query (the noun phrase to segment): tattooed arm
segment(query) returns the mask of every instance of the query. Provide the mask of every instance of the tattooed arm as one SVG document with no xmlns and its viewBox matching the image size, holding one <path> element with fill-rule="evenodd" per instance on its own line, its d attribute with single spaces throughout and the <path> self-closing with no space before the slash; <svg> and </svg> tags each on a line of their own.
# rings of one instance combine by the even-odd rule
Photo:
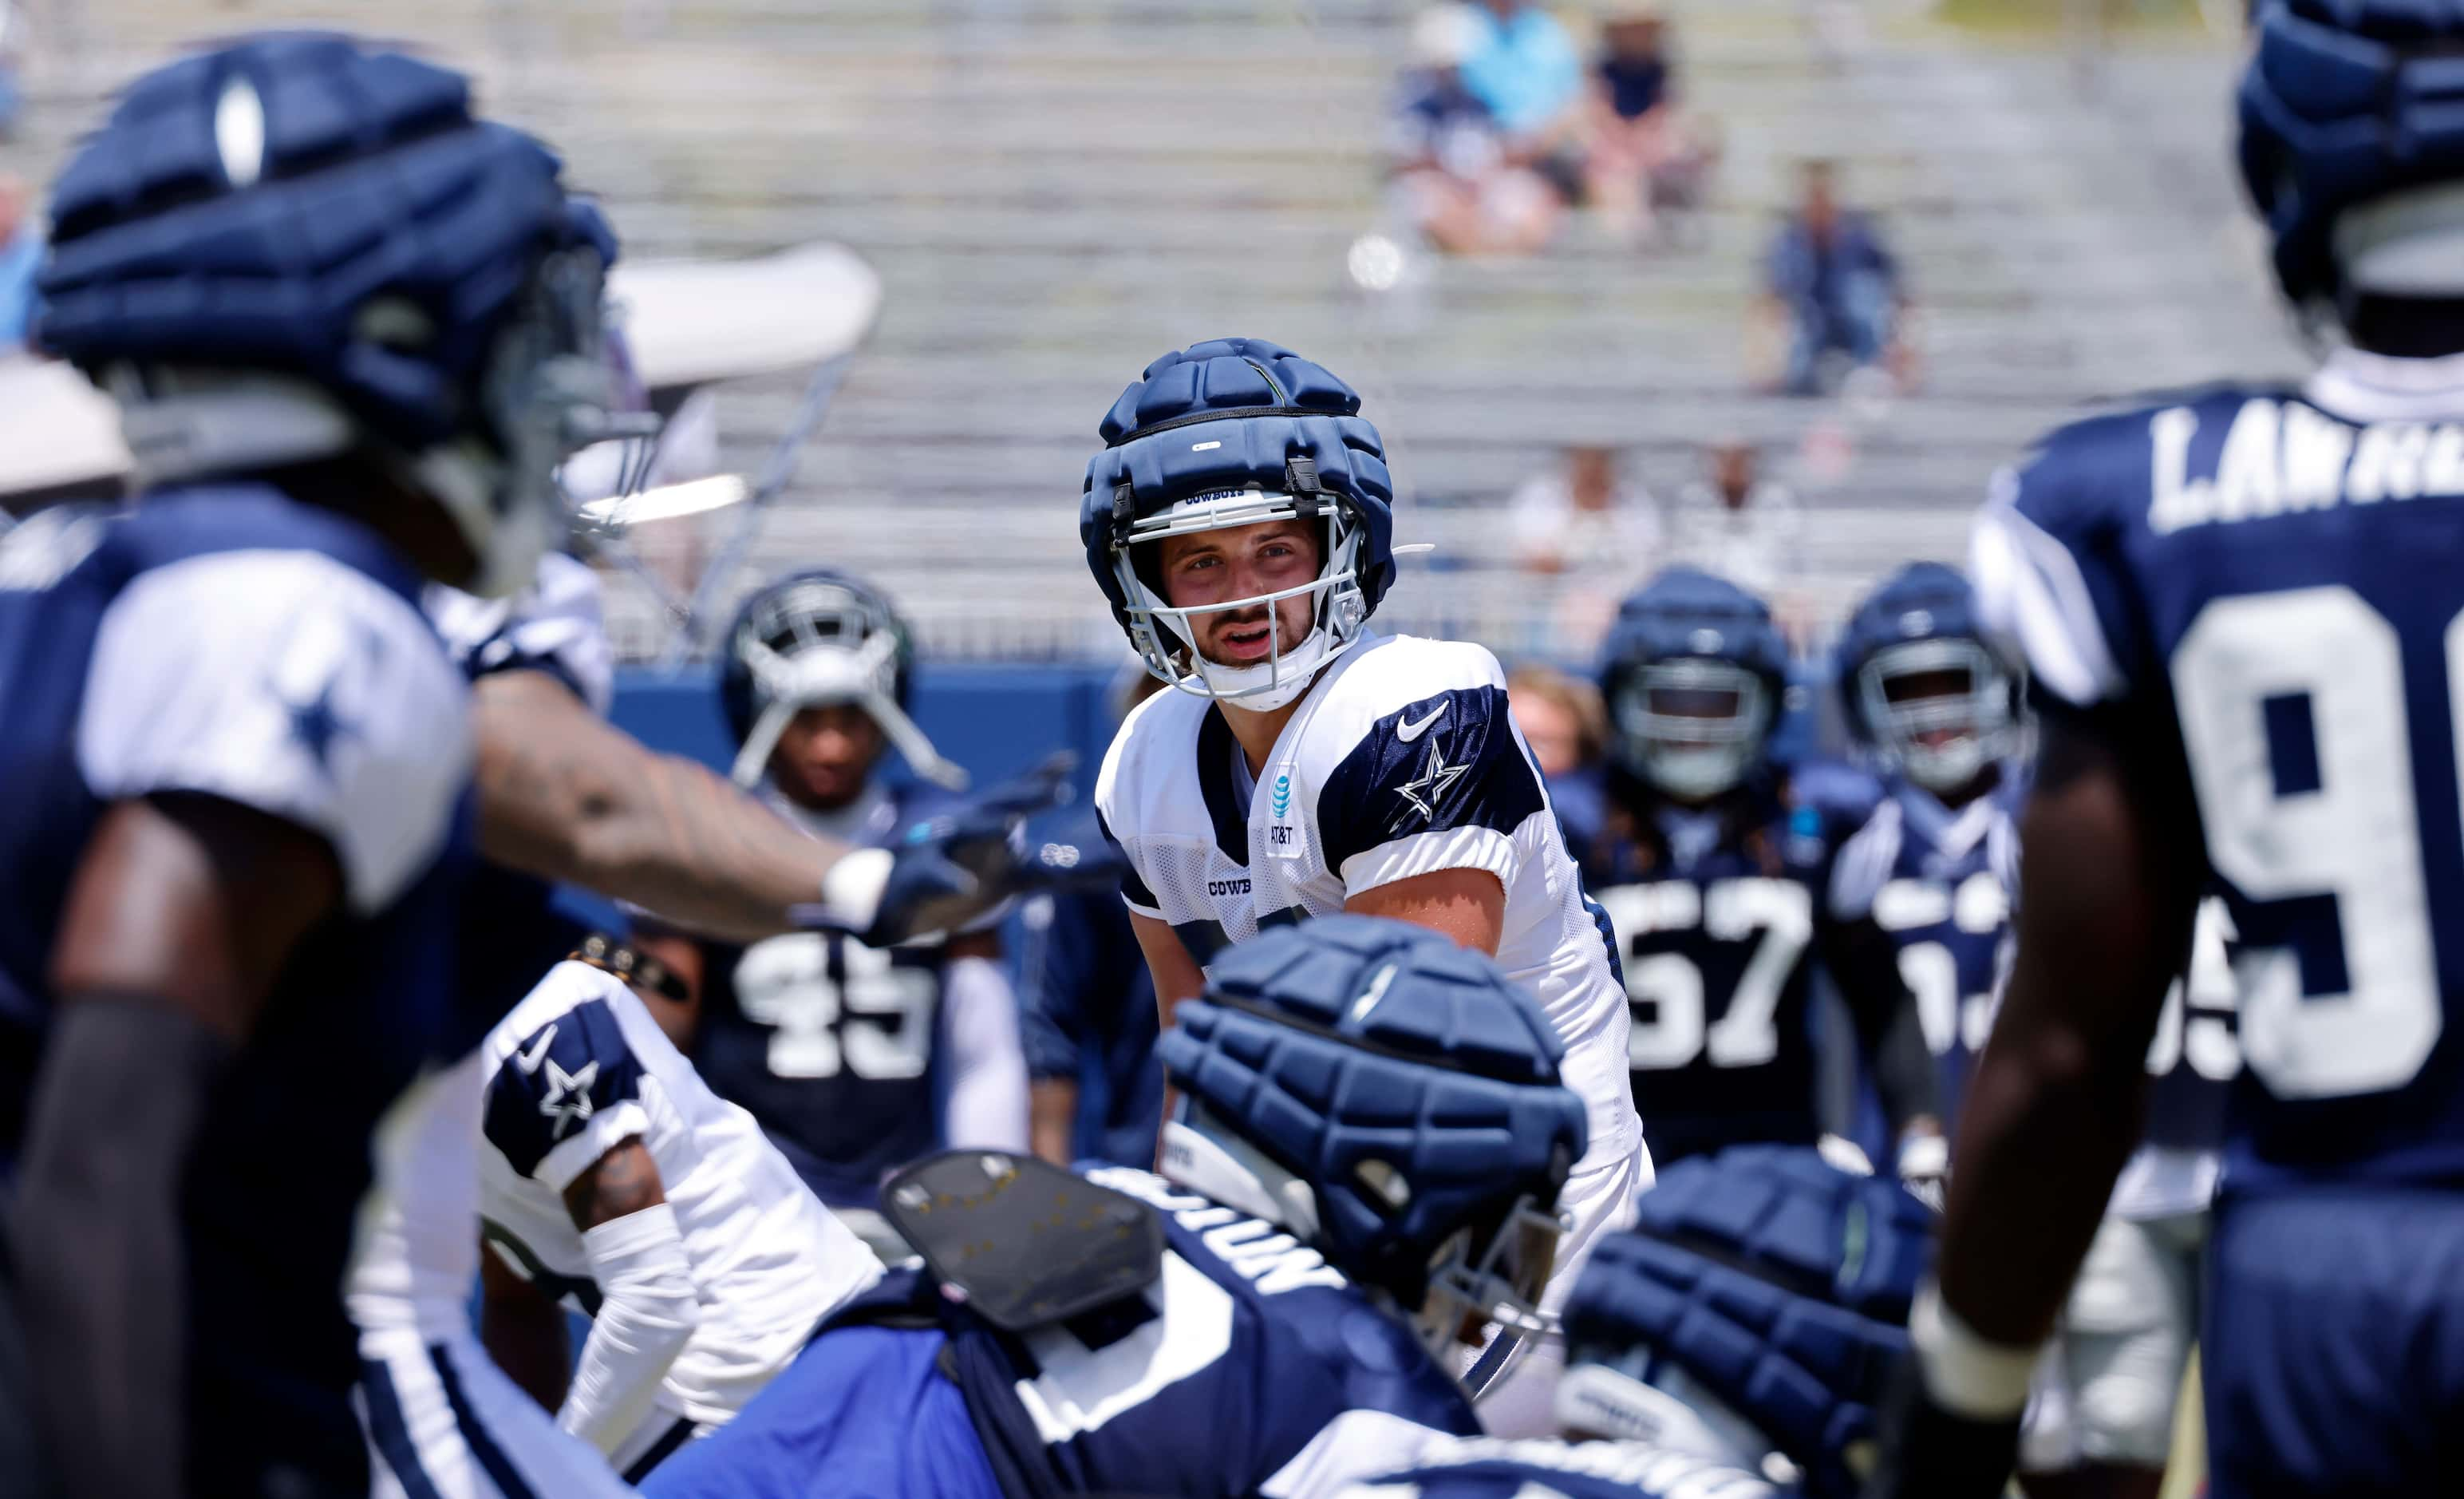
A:
<svg viewBox="0 0 2464 1499">
<path fill-rule="evenodd" d="M 847 848 L 808 837 L 694 761 L 653 752 L 595 716 L 555 676 L 537 671 L 512 671 L 483 676 L 474 688 L 480 849 L 492 860 L 550 879 L 565 881 L 649 908 L 682 925 L 723 938 L 748 940 L 788 930 L 787 908 L 818 900 L 824 874 Z"/>
<path fill-rule="evenodd" d="M 591 1274 L 602 1299 L 558 1419 L 559 1425 L 609 1453 L 651 1416 L 653 1399 L 670 1365 L 691 1338 L 701 1315 L 686 1250 L 673 1211 L 667 1203 L 658 1166 L 639 1135 L 613 1146 L 567 1185 L 562 1194 L 571 1221 L 581 1229 Z"/>
</svg>

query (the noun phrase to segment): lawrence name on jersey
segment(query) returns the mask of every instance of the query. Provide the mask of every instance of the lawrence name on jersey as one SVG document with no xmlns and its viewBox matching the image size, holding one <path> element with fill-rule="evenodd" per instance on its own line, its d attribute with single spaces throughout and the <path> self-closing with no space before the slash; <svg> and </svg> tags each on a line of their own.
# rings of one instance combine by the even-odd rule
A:
<svg viewBox="0 0 2464 1499">
<path fill-rule="evenodd" d="M 2235 935 L 2243 1067 L 2233 1087 L 2208 1263 L 2202 1349 L 2211 1495 L 2407 1493 L 2453 1487 L 2464 1394 L 2464 834 L 2459 834 L 2459 661 L 2464 661 L 2464 324 L 2458 315 L 2464 132 L 2450 102 L 2464 7 L 2296 0 L 2265 7 L 2239 97 L 2244 181 L 2274 234 L 2276 271 L 2289 298 L 2344 339 L 2301 387 L 2227 386 L 2066 427 L 1999 483 L 1974 536 L 1970 571 L 1987 623 L 2025 651 L 2044 743 L 2026 818 L 2017 959 L 1963 1120 L 1938 1288 L 1920 1300 L 1916 1327 L 1925 1373 L 1886 1455 L 1888 1493 L 1981 1494 L 1998 1490 L 2031 1364 L 2130 1151 L 2148 1045 L 2206 893 L 2220 891 Z"/>
<path fill-rule="evenodd" d="M 1396 576 L 1389 481 L 1377 431 L 1357 415 L 1358 396 L 1325 369 L 1262 340 L 1223 340 L 1162 357 L 1122 395 L 1101 426 L 1107 448 L 1089 464 L 1081 528 L 1091 570 L 1149 670 L 1173 687 L 1138 707 L 1116 737 L 1097 783 L 1097 811 L 1131 866 L 1123 889 L 1165 1009 L 1199 990 L 1200 966 L 1268 929 L 1349 910 L 1419 921 L 1489 953 L 1536 996 L 1566 1047 L 1565 1079 L 1590 1105 L 1590 1147 L 1560 1204 L 1574 1217 L 1565 1285 L 1592 1237 L 1621 1215 L 1649 1174 L 1624 1069 L 1626 1013 L 1610 957 L 1531 758 L 1510 717 L 1500 665 L 1478 645 L 1368 634 L 1365 625 Z"/>
<path fill-rule="evenodd" d="M 492 1350 L 508 1302 L 502 1269 L 594 1319 L 560 1407 L 558 1424 L 589 1440 L 633 1481 L 688 1441 L 726 1422 L 789 1363 L 826 1313 L 879 1277 L 877 1260 L 820 1204 L 745 1111 L 715 1096 L 669 1040 L 625 980 L 595 961 L 561 962 L 485 1039 L 481 1210 L 496 1259 L 488 1286 Z M 507 1355 L 509 1369 L 537 1362 Z"/>
<path fill-rule="evenodd" d="M 685 1450 L 649 1478 L 646 1494 L 734 1499 L 861 1493 L 893 1499 L 1023 1499 L 1067 1494 L 1326 1496 L 1371 1473 L 1409 1466 L 1429 1444 L 1480 1432 L 1469 1400 L 1442 1364 L 1486 1318 L 1530 1329 L 1565 1229 L 1551 1206 L 1584 1143 L 1585 1106 L 1556 1081 L 1561 1047 L 1540 1008 L 1486 957 L 1407 922 L 1342 915 L 1267 933 L 1218 959 L 1202 997 L 1184 1003 L 1158 1050 L 1180 1103 L 1166 1125 L 1161 1176 L 1111 1165 L 1061 1170 L 1004 1153 L 952 1152 L 895 1178 L 884 1207 L 925 1257 L 832 1319 L 801 1358 L 726 1429 Z"/>
<path fill-rule="evenodd" d="M 0 558 L 0 680 L 11 794 L 1 814 L 0 1176 L 14 1175 L 11 1255 L 48 1445 L 65 1491 L 121 1495 L 363 1493 L 369 1480 L 348 1392 L 359 1368 L 340 1292 L 377 1116 L 445 1039 L 470 738 L 464 687 L 418 609 L 423 579 L 498 593 L 527 578 L 561 520 L 551 475 L 566 431 L 587 429 L 613 398 L 593 377 L 599 287 L 613 239 L 559 187 L 557 160 L 530 137 L 473 117 L 459 75 L 329 34 L 249 37 L 186 57 L 135 82 L 60 178 L 41 286 L 40 342 L 119 391 L 143 498 L 124 518 L 58 510 L 16 529 Z M 6 1422 L 29 1405 L 0 1391 Z"/>
<path fill-rule="evenodd" d="M 1813 1150 L 1751 1145 L 1671 1164 L 1643 1202 L 1637 1230 L 1608 1237 L 1586 1268 L 1565 1314 L 1573 1357 L 1556 1401 L 1567 1441 L 1470 1440 L 1430 1445 L 1417 1466 L 1351 1489 L 1345 1499 L 1513 1499 L 1545 1493 L 1583 1499 L 1849 1499 L 1858 1493 L 1881 1396 L 1907 1358 L 1906 1316 L 1929 1250 L 1933 1212 L 1891 1181 L 1838 1171 Z"/>
<path fill-rule="evenodd" d="M 1868 919 L 1836 920 L 1822 898 L 1841 839 L 1872 806 L 1872 782 L 1841 771 L 1824 779 L 1853 787 L 1846 811 L 1804 794 L 1769 754 L 1770 731 L 1784 688 L 1787 650 L 1762 602 L 1721 579 L 1675 567 L 1626 601 L 1603 649 L 1599 681 L 1611 716 L 1610 819 L 1585 874 L 1614 932 L 1633 1018 L 1627 1057 L 1652 1154 L 1662 1160 L 1752 1141 L 1814 1144 L 1819 1137 L 1813 980 L 1818 958 L 1840 988 L 1905 1154 L 1938 1135 L 1930 1054 L 1887 940 Z"/>
<path fill-rule="evenodd" d="M 691 1000 L 661 1014 L 715 1091 L 749 1111 L 815 1193 L 891 1259 L 905 1256 L 874 1213 L 881 1182 L 897 1168 L 947 1145 L 1025 1150 L 1028 1091 L 1016 1002 L 992 925 L 994 917 L 941 941 L 875 948 L 837 932 L 796 933 L 738 947 L 647 930 L 641 943 L 687 980 Z M 913 657 L 909 630 L 879 592 L 845 575 L 812 569 L 781 579 L 746 599 L 728 633 L 720 694 L 739 748 L 735 776 L 791 823 L 815 835 L 859 846 L 884 846 L 952 799 L 946 790 L 886 777 L 879 761 L 894 746 L 912 772 L 955 788 L 964 780 L 908 717 Z"/>
</svg>

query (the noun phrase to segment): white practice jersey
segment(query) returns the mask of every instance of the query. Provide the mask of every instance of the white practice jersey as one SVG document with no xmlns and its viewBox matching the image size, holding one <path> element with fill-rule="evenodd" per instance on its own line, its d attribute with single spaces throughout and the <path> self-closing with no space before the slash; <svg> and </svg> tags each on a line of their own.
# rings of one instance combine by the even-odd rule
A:
<svg viewBox="0 0 2464 1499">
<path fill-rule="evenodd" d="M 480 1153 L 481 1209 L 490 1238 L 514 1267 L 589 1312 L 598 1299 L 583 1241 L 561 1199 L 564 1188 L 609 1149 L 638 1135 L 656 1162 L 703 1308 L 700 1325 L 666 1375 L 664 1402 L 695 1422 L 724 1422 L 794 1358 L 820 1319 L 880 1276 L 879 1262 L 811 1195 L 747 1112 L 713 1093 L 628 988 L 611 974 L 570 960 L 557 965 L 489 1035 L 481 1049 L 486 1075 Z"/>
<path fill-rule="evenodd" d="M 1096 806 L 1107 832 L 1127 853 L 1124 893 L 1133 912 L 1172 925 L 1199 963 L 1266 927 L 1339 912 L 1352 895 L 1419 874 L 1462 868 L 1487 870 L 1503 882 L 1507 898 L 1497 959 L 1537 999 L 1567 1048 L 1562 1079 L 1589 1104 L 1590 1145 L 1583 1166 L 1595 1167 L 1639 1153 L 1642 1139 L 1628 1080 L 1628 1002 L 1611 968 L 1604 918 L 1588 903 L 1537 770 L 1509 715 L 1502 669 L 1488 650 L 1477 645 L 1394 635 L 1365 642 L 1331 664 L 1303 698 L 1255 784 L 1227 724 L 1209 700 L 1180 692 L 1158 693 L 1133 712 L 1114 740 L 1097 783 Z"/>
</svg>

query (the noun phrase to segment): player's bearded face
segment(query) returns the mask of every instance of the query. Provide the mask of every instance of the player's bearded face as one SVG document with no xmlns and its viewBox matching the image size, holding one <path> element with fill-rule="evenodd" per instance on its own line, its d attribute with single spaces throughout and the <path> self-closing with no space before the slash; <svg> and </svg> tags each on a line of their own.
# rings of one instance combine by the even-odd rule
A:
<svg viewBox="0 0 2464 1499">
<path fill-rule="evenodd" d="M 1324 550 L 1316 524 L 1287 518 L 1168 538 L 1160 543 L 1163 590 L 1168 604 L 1176 607 L 1194 608 L 1306 586 L 1319 575 Z M 1266 661 L 1276 650 L 1290 651 L 1313 627 L 1314 598 L 1304 592 L 1267 604 L 1208 611 L 1189 618 L 1187 628 L 1201 657 L 1223 667 L 1248 667 Z"/>
</svg>

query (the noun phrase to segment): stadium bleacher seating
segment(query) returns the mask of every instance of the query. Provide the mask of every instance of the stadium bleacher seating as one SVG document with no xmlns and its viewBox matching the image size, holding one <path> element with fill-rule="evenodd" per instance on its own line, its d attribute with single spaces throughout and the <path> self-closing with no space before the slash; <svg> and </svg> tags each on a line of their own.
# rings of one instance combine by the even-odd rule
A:
<svg viewBox="0 0 2464 1499">
<path fill-rule="evenodd" d="M 887 284 L 884 316 L 730 594 L 785 564 L 825 559 L 874 577 L 910 611 L 932 652 L 987 658 L 1117 651 L 1078 551 L 1071 515 L 1096 417 L 1147 358 L 1197 339 L 1240 331 L 1292 343 L 1361 387 L 1398 461 L 1405 539 L 1441 542 L 1447 586 L 1398 588 L 1393 620 L 1520 642 L 1551 606 L 1540 584 L 1507 568 L 1490 507 L 1567 441 L 1621 442 L 1663 501 L 1695 474 L 1700 442 L 1728 432 L 1759 440 L 1806 505 L 1807 593 L 1826 608 L 1909 555 L 1954 555 L 1990 473 L 2084 400 L 2298 362 L 2241 213 L 2225 149 L 2230 45 L 2186 37 L 2109 57 L 2088 89 L 2062 57 L 1885 13 L 1863 47 L 1825 67 L 1805 42 L 1798 0 L 1675 5 L 1690 98 L 1724 125 L 1727 157 L 1697 246 L 1642 256 L 1578 223 L 1548 254 L 1519 262 L 1437 263 L 1392 294 L 1363 293 L 1344 270 L 1354 238 L 1390 228 L 1376 181 L 1381 121 L 1411 6 L 1389 0 L 445 0 L 412 9 L 365 5 L 363 22 L 473 67 L 502 112 L 546 129 L 643 254 L 730 254 L 830 237 L 865 254 Z M 1745 395 L 1743 327 L 1755 259 L 1804 155 L 1840 160 L 1852 200 L 1883 213 L 1924 312 L 1926 388 L 1878 412 Z M 25 129 L 7 160 L 42 177 L 113 86 L 181 38 L 226 33 L 290 11 L 252 0 L 160 0 L 100 23 L 37 11 Z M 731 388 L 721 409 L 728 461 L 755 467 L 799 393 L 783 379 Z M 620 649 L 654 652 L 665 629 L 647 593 L 620 584 L 610 604 Z M 1815 424 L 1835 424 L 1854 456 L 1836 477 L 1799 472 L 1790 456 Z"/>
</svg>

